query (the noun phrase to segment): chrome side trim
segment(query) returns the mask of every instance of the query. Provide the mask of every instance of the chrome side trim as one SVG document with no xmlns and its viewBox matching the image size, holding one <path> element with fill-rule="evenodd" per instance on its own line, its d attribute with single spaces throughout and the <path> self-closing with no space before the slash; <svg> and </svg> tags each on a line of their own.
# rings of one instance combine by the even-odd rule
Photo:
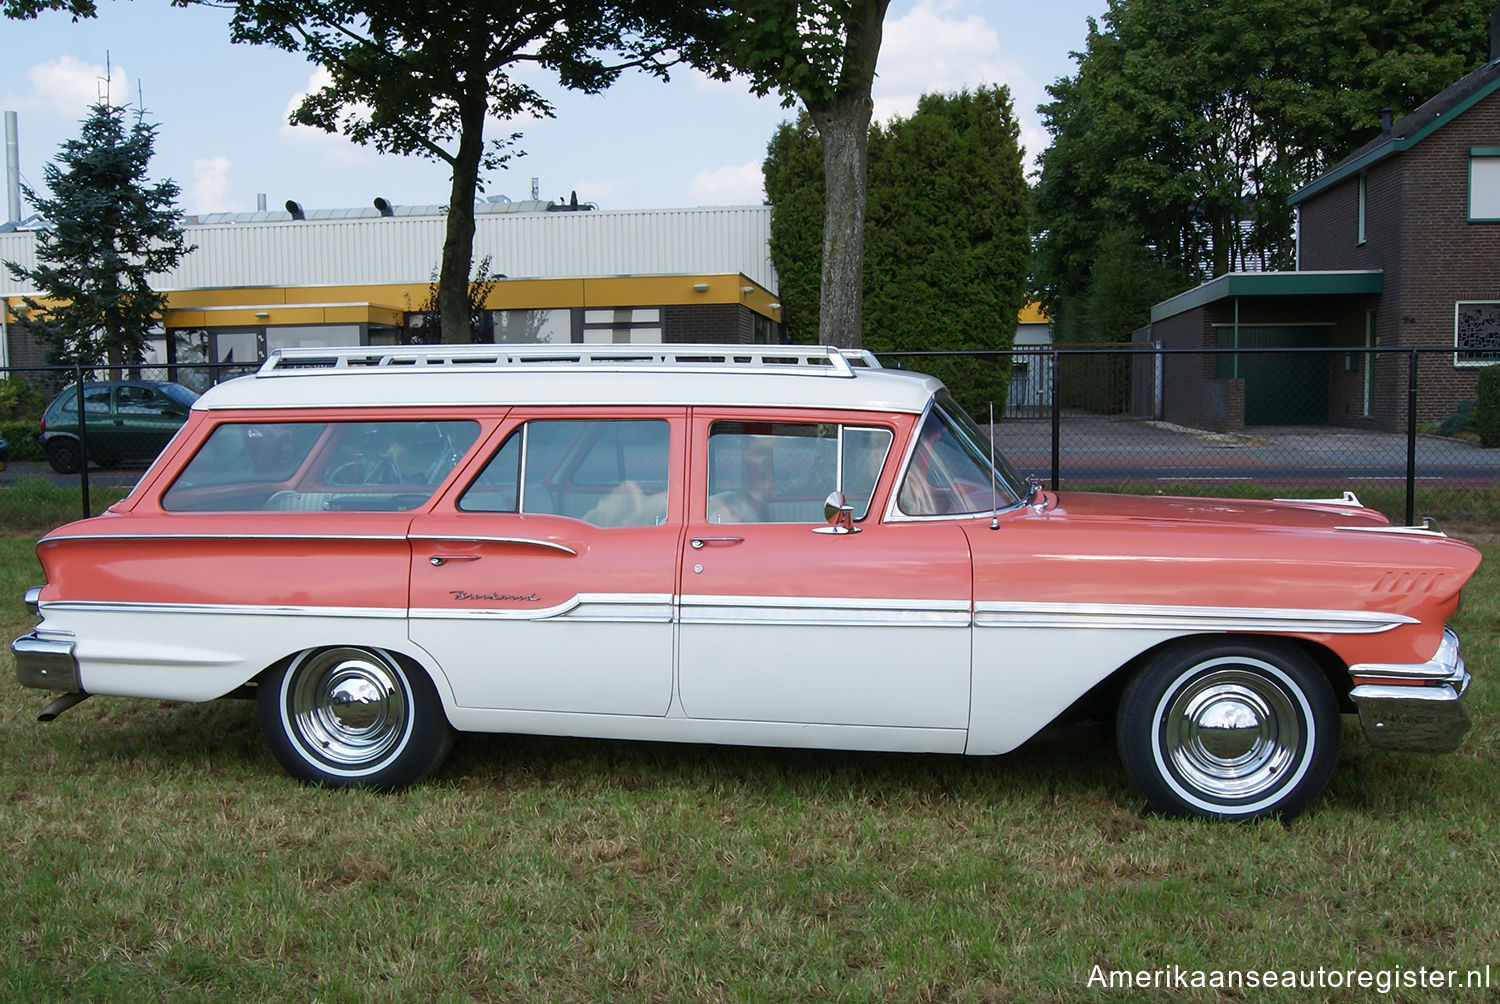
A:
<svg viewBox="0 0 1500 1004">
<path fill-rule="evenodd" d="M 100 601 L 55 601 L 47 604 L 48 612 L 77 612 L 129 614 L 202 614 L 218 616 L 230 615 L 400 619 L 406 616 L 405 608 L 342 607 L 334 606 L 132 602 Z"/>
<path fill-rule="evenodd" d="M 578 553 L 574 548 L 552 541 L 536 538 L 461 534 L 447 535 L 436 534 L 424 535 L 411 535 L 408 539 L 413 541 L 434 542 L 448 542 L 457 544 L 476 543 L 489 543 L 512 544 L 538 547 L 560 551 L 571 556 Z"/>
<path fill-rule="evenodd" d="M 671 623 L 674 614 L 671 594 L 586 594 L 575 595 L 562 603 L 543 608 L 511 608 L 499 609 L 476 607 L 413 608 L 410 612 L 412 620 L 442 620 L 455 621 L 513 620 L 528 621 L 561 620 L 572 622 L 649 623 Z"/>
<path fill-rule="evenodd" d="M 1382 526 L 1334 526 L 1335 530 L 1342 531 L 1394 535 L 1404 535 L 1443 538 L 1448 536 L 1441 531 L 1427 526 Z"/>
<path fill-rule="evenodd" d="M 1352 490 L 1345 490 L 1341 498 L 1274 498 L 1273 501 L 1279 502 L 1312 505 L 1322 505 L 1345 506 L 1365 508 Z"/>
<path fill-rule="evenodd" d="M 24 603 L 28 612 L 34 616 L 40 616 L 40 596 L 43 587 L 31 587 L 24 593 Z"/>
<path fill-rule="evenodd" d="M 977 627 L 1086 628 L 1210 631 L 1266 631 L 1327 634 L 1372 634 L 1388 631 L 1405 624 L 1419 623 L 1413 618 L 1392 612 L 1144 605 L 982 602 L 975 606 Z"/>
<path fill-rule="evenodd" d="M 242 533 L 167 533 L 145 534 L 73 534 L 43 537 L 38 544 L 67 541 L 108 540 L 273 540 L 282 539 L 293 540 L 403 541 L 409 539 L 403 534 L 281 533 Z"/>
<path fill-rule="evenodd" d="M 25 687 L 66 692 L 81 691 L 79 668 L 73 642 L 41 638 L 33 633 L 14 639 L 11 645 L 18 683 Z"/>
<path fill-rule="evenodd" d="M 972 622 L 968 600 L 869 599 L 853 598 L 750 596 L 684 595 L 681 599 L 683 624 L 746 624 L 968 627 Z"/>
</svg>

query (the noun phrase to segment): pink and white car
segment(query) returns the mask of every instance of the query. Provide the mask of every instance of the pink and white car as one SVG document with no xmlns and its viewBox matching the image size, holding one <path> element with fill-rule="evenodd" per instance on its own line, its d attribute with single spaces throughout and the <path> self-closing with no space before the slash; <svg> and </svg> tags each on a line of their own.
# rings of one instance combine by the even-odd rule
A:
<svg viewBox="0 0 1500 1004">
<path fill-rule="evenodd" d="M 704 346 L 472 346 L 288 351 L 200 397 L 183 429 L 122 503 L 50 533 L 37 546 L 47 582 L 26 597 L 41 622 L 12 646 L 21 683 L 60 692 L 44 719 L 93 694 L 190 701 L 253 695 L 269 746 L 290 773 L 308 782 L 396 789 L 437 769 L 459 731 L 986 755 L 1006 753 L 1062 719 L 1113 717 L 1124 767 L 1149 804 L 1161 812 L 1237 818 L 1296 814 L 1319 794 L 1335 765 L 1342 712 L 1358 713 L 1370 743 L 1387 749 L 1452 750 L 1468 729 L 1465 668 L 1448 622 L 1479 559 L 1473 548 L 1429 529 L 1395 527 L 1353 498 L 1262 502 L 1054 493 L 1024 483 L 936 380 L 827 348 Z"/>
</svg>

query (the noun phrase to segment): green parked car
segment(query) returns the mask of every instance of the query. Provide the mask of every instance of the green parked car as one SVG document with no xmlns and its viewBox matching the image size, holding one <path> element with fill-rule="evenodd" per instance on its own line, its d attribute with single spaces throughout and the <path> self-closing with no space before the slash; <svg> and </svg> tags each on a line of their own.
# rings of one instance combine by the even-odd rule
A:
<svg viewBox="0 0 1500 1004">
<path fill-rule="evenodd" d="M 151 462 L 185 421 L 198 394 L 180 384 L 161 381 L 127 380 L 91 382 L 83 384 L 83 404 L 89 459 L 104 468 L 130 462 Z M 72 384 L 55 397 L 43 414 L 40 436 L 50 465 L 61 474 L 76 474 L 81 469 L 83 456 L 78 408 L 79 400 L 77 386 Z"/>
</svg>

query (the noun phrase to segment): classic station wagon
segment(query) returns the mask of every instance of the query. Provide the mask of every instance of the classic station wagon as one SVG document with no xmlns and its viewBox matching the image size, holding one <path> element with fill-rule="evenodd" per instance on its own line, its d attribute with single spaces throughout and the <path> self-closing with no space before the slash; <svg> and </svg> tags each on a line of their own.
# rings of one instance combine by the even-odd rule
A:
<svg viewBox="0 0 1500 1004">
<path fill-rule="evenodd" d="M 93 694 L 194 701 L 253 694 L 270 748 L 290 773 L 308 782 L 393 789 L 418 781 L 442 763 L 456 730 L 981 755 L 1007 753 L 1059 720 L 1113 718 L 1125 772 L 1159 812 L 1238 818 L 1296 814 L 1320 793 L 1336 763 L 1341 712 L 1357 713 L 1371 745 L 1394 750 L 1452 750 L 1467 732 L 1466 671 L 1448 622 L 1479 559 L 1473 548 L 1430 529 L 1394 527 L 1353 498 L 1256 502 L 1055 493 L 1021 480 L 936 380 L 830 348 L 703 346 L 485 346 L 281 351 L 256 374 L 212 388 L 129 497 L 100 516 L 61 527 L 38 543 L 47 583 L 26 596 L 40 623 L 12 646 L 21 683 L 60 692 L 44 720 Z"/>
</svg>

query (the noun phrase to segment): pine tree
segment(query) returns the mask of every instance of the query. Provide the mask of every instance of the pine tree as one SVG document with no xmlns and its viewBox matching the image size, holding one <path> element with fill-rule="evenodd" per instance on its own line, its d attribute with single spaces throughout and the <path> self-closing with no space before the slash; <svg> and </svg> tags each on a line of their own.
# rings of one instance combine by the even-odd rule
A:
<svg viewBox="0 0 1500 1004">
<path fill-rule="evenodd" d="M 37 267 L 28 270 L 8 260 L 4 263 L 14 278 L 35 286 L 47 302 L 26 298 L 31 330 L 46 345 L 52 362 L 93 367 L 106 362 L 113 368 L 142 362 L 152 332 L 160 322 L 167 297 L 150 289 L 148 276 L 174 267 L 195 248 L 186 244 L 175 205 L 180 186 L 168 179 L 151 185 L 147 176 L 156 130 L 138 113 L 133 125 L 126 125 L 127 109 L 104 100 L 94 105 L 77 138 L 63 143 L 56 161 L 44 167 L 44 179 L 51 198 L 40 198 L 28 185 L 25 195 L 52 226 L 37 233 Z"/>
</svg>

